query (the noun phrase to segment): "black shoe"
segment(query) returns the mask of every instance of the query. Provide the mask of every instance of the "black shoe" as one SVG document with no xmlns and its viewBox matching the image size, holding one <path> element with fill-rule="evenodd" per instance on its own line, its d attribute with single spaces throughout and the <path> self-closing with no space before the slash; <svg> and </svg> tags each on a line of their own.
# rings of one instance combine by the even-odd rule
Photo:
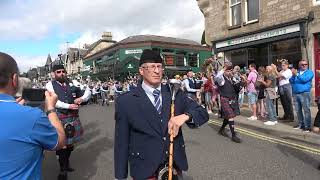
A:
<svg viewBox="0 0 320 180">
<path fill-rule="evenodd" d="M 320 164 L 318 167 L 318 170 L 320 170 Z"/>
<path fill-rule="evenodd" d="M 65 172 L 60 172 L 60 174 L 58 176 L 58 180 L 68 180 L 67 173 L 68 172 L 63 171 Z"/>
<path fill-rule="evenodd" d="M 65 170 L 68 172 L 74 172 L 76 170 L 74 169 L 70 167 L 69 167 Z M 60 169 L 61 172 L 64 170 Z"/>
<path fill-rule="evenodd" d="M 70 167 L 68 167 L 67 170 L 69 172 L 74 172 L 76 170 Z"/>
<path fill-rule="evenodd" d="M 311 128 L 306 128 L 305 127 L 304 132 L 312 132 Z"/>
<path fill-rule="evenodd" d="M 237 143 L 241 143 L 241 139 L 239 137 L 235 136 L 234 136 L 230 139 L 234 142 Z"/>
<path fill-rule="evenodd" d="M 293 122 L 294 120 L 294 116 L 291 116 L 287 118 L 289 120 Z"/>
<path fill-rule="evenodd" d="M 285 120 L 288 120 L 288 118 L 284 116 L 280 118 L 277 119 L 279 120 L 283 120 L 281 121 Z"/>
<path fill-rule="evenodd" d="M 229 137 L 224 128 L 223 130 L 220 129 L 218 133 L 220 135 L 225 137 Z"/>
</svg>

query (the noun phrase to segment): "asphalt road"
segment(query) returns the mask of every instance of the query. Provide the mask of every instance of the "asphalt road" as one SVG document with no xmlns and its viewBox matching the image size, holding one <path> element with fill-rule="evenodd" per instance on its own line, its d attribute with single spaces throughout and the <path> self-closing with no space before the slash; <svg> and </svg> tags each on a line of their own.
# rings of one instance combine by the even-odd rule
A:
<svg viewBox="0 0 320 180">
<path fill-rule="evenodd" d="M 185 179 L 203 180 L 224 179 L 250 180 L 265 179 L 277 179 L 282 180 L 286 179 L 309 180 L 320 180 L 320 171 L 316 168 L 320 163 L 320 155 L 314 154 L 297 149 L 292 148 L 278 143 L 274 143 L 249 136 L 245 134 L 238 134 L 244 141 L 240 144 L 235 144 L 228 139 L 217 134 L 218 126 L 211 124 L 207 124 L 198 129 L 193 129 L 183 128 L 189 165 L 189 171 L 185 173 Z M 71 157 L 71 166 L 77 170 L 69 175 L 69 180 L 84 180 L 88 179 L 97 180 L 110 180 L 114 179 L 113 166 L 113 145 L 114 123 L 114 111 L 113 106 L 107 107 L 108 106 L 89 105 L 81 108 L 80 117 L 85 129 L 85 133 L 84 140 L 78 145 Z M 43 180 L 55 180 L 58 173 L 58 164 L 54 152 L 46 152 L 43 164 Z"/>
</svg>

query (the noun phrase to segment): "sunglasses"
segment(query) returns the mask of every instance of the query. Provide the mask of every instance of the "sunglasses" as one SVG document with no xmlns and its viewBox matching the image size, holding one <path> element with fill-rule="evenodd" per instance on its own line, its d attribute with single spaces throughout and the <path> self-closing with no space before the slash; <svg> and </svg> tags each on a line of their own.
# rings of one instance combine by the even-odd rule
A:
<svg viewBox="0 0 320 180">
<path fill-rule="evenodd" d="M 299 66 L 307 66 L 309 64 L 302 64 Z"/>
<path fill-rule="evenodd" d="M 62 73 L 66 73 L 65 72 L 64 70 L 59 70 L 55 72 L 58 74 Z"/>
</svg>

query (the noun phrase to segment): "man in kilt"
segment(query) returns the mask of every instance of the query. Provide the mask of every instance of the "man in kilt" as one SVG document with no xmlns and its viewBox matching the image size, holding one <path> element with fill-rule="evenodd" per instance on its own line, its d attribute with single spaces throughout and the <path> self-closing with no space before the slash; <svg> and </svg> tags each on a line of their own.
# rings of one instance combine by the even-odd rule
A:
<svg viewBox="0 0 320 180">
<path fill-rule="evenodd" d="M 225 128 L 228 124 L 232 135 L 232 136 L 231 140 L 237 143 L 241 143 L 241 140 L 237 135 L 235 131 L 235 127 L 234 118 L 239 115 L 240 115 L 240 110 L 238 100 L 238 95 L 242 86 L 244 85 L 243 82 L 243 76 L 241 81 L 234 79 L 232 71 L 233 71 L 233 67 L 231 62 L 225 62 L 224 67 L 215 77 L 215 81 L 217 82 L 220 95 L 221 110 L 222 116 L 224 120 L 219 132 L 220 135 L 228 137 L 227 133 L 225 132 Z"/>
<path fill-rule="evenodd" d="M 67 180 L 67 172 L 71 172 L 75 170 L 70 167 L 69 161 L 70 155 L 74 148 L 74 144 L 80 141 L 82 137 L 83 133 L 83 129 L 79 117 L 78 110 L 81 103 L 86 101 L 89 99 L 88 95 L 82 95 L 80 91 L 74 91 L 74 88 L 71 88 L 67 80 L 66 72 L 63 65 L 54 65 L 53 67 L 54 79 L 46 84 L 46 88 L 48 91 L 52 91 L 56 93 L 58 97 L 58 100 L 56 104 L 56 111 L 61 122 L 64 127 L 66 135 L 66 145 L 63 149 L 56 151 L 56 155 L 59 157 L 60 171 L 58 176 L 58 180 Z"/>
</svg>

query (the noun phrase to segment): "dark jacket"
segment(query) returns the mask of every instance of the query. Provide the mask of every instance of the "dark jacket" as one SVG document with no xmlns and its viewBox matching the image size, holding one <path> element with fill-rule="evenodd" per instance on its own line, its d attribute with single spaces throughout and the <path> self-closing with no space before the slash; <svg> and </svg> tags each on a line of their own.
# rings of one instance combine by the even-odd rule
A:
<svg viewBox="0 0 320 180">
<path fill-rule="evenodd" d="M 162 164 L 168 159 L 169 137 L 167 126 L 170 116 L 170 109 L 171 97 L 169 89 L 166 85 L 161 87 L 162 101 L 162 113 L 160 116 L 152 103 L 141 86 L 140 84 L 137 88 L 119 97 L 116 102 L 115 115 L 116 124 L 115 125 L 115 144 L 114 151 L 115 173 L 115 177 L 119 179 L 123 178 L 127 178 L 128 168 L 128 163 L 129 161 L 131 175 L 136 180 L 143 180 L 153 175 L 159 167 Z M 179 91 L 176 96 L 175 109 L 175 115 L 180 115 L 186 112 L 190 113 L 193 117 L 193 122 L 186 123 L 190 127 L 197 127 L 207 122 L 209 117 L 207 112 L 204 108 L 188 97 L 181 91 Z M 177 167 L 181 170 L 188 170 L 188 165 L 185 150 L 185 145 L 181 129 L 174 141 L 174 161 Z"/>
</svg>

